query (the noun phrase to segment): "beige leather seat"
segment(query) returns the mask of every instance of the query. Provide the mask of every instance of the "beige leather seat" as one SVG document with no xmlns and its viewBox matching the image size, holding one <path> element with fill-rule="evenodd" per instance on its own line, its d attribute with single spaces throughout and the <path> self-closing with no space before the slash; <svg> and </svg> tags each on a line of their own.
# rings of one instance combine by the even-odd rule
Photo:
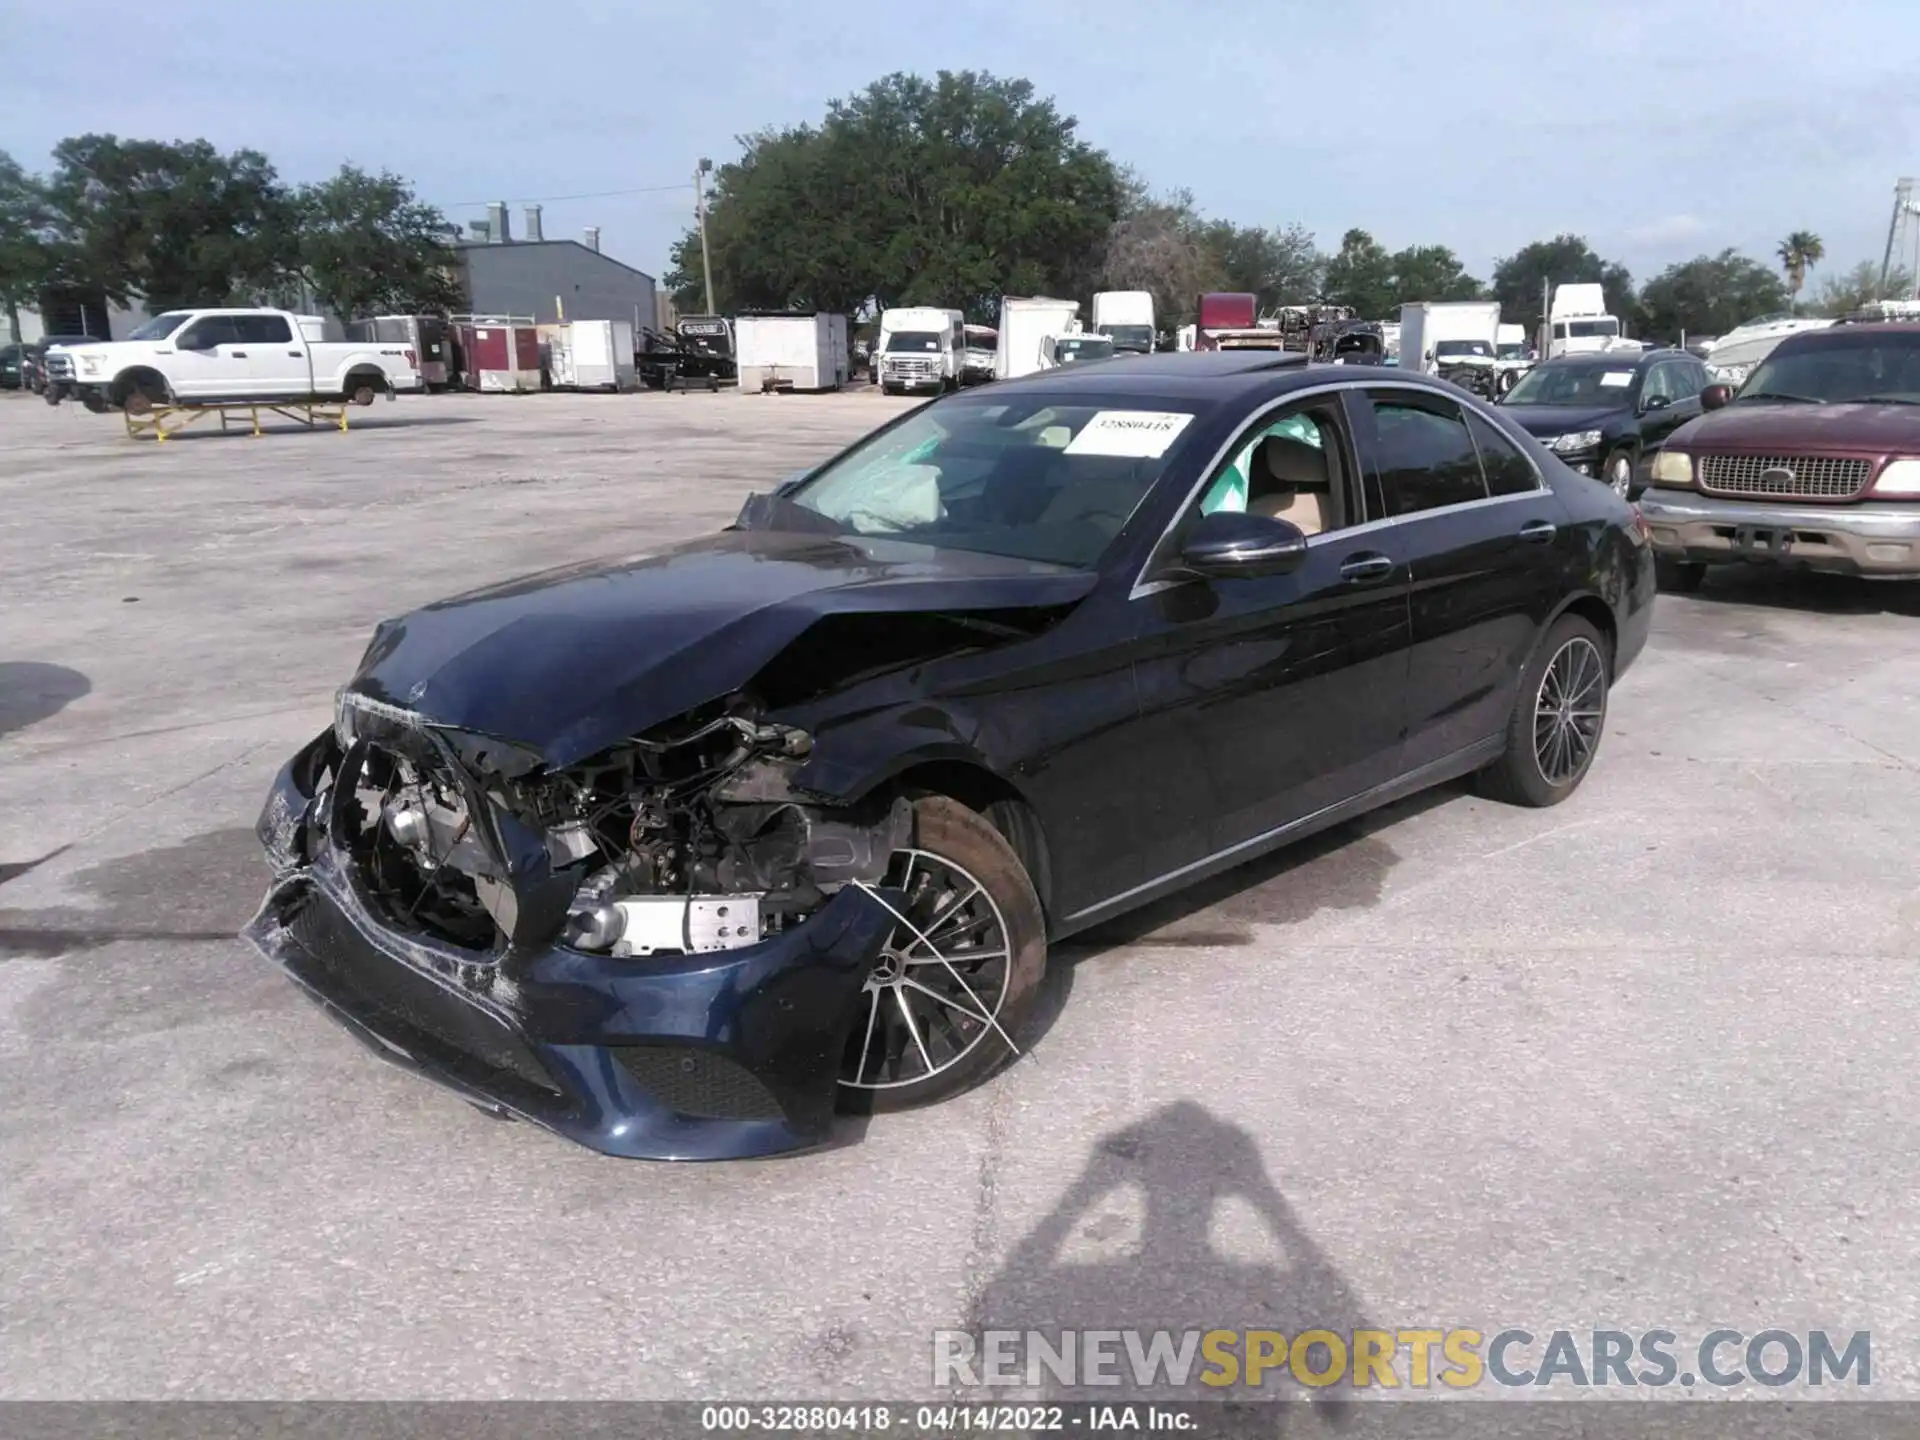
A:
<svg viewBox="0 0 1920 1440">
<path fill-rule="evenodd" d="M 1262 439 L 1253 456 L 1248 512 L 1287 520 L 1309 536 L 1324 532 L 1331 522 L 1332 485 L 1327 458 L 1322 450 L 1291 437 L 1275 435 Z"/>
</svg>

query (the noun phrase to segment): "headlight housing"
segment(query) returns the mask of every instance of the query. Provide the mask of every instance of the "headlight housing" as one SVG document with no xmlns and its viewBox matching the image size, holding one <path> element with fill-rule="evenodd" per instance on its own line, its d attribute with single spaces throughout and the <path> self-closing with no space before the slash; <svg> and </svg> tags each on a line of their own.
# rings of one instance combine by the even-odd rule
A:
<svg viewBox="0 0 1920 1440">
<path fill-rule="evenodd" d="M 1897 498 L 1920 497 L 1920 459 L 1901 458 L 1890 461 L 1881 472 L 1871 489 L 1875 495 Z"/>
<path fill-rule="evenodd" d="M 1691 458 L 1687 453 L 1663 448 L 1655 457 L 1651 469 L 1651 483 L 1656 486 L 1676 488 L 1690 488 L 1693 483 L 1693 470 Z"/>
<path fill-rule="evenodd" d="M 1550 442 L 1550 448 L 1555 452 L 1561 454 L 1573 453 L 1597 448 L 1601 441 L 1601 433 L 1597 428 L 1559 435 Z"/>
</svg>

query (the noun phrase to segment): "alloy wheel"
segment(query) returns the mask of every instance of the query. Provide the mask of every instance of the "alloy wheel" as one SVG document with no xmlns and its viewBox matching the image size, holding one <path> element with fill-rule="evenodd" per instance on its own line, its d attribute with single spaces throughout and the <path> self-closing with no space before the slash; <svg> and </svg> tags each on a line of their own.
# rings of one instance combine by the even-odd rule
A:
<svg viewBox="0 0 1920 1440">
<path fill-rule="evenodd" d="M 1536 696 L 1534 728 L 1534 754 L 1541 776 L 1552 786 L 1570 785 L 1585 770 L 1598 746 L 1606 707 L 1605 662 L 1595 644 L 1583 635 L 1568 639 L 1549 661 Z"/>
<path fill-rule="evenodd" d="M 1620 455 L 1609 462 L 1606 474 L 1607 482 L 1612 490 L 1623 499 L 1627 499 L 1630 493 L 1632 477 L 1632 464 L 1628 456 Z"/>
<path fill-rule="evenodd" d="M 883 887 L 906 895 L 906 907 L 861 990 L 864 1002 L 855 1017 L 840 1083 L 857 1090 L 884 1090 L 919 1084 L 952 1068 L 997 1031 L 1011 973 L 1008 932 L 1004 915 L 983 884 L 958 863 L 924 849 L 896 851 Z"/>
</svg>

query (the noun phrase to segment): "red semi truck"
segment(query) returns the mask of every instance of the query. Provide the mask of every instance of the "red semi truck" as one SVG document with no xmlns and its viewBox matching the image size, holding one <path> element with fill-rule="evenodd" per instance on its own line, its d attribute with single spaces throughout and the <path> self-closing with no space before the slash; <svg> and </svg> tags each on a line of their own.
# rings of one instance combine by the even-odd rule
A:
<svg viewBox="0 0 1920 1440">
<path fill-rule="evenodd" d="M 1194 349 L 1198 351 L 1214 351 L 1226 349 L 1283 349 L 1283 337 L 1278 329 L 1258 326 L 1258 296 L 1251 293 L 1216 292 L 1201 295 L 1198 301 Z"/>
</svg>

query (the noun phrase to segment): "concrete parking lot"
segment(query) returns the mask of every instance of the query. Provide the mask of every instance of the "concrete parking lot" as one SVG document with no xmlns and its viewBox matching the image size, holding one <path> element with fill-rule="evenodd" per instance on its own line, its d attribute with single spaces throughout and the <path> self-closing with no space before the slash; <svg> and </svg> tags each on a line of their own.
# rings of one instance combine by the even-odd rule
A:
<svg viewBox="0 0 1920 1440">
<path fill-rule="evenodd" d="M 249 829 L 274 768 L 316 730 L 379 617 L 526 570 L 653 545 L 725 524 L 748 491 L 834 449 L 905 402 L 845 396 L 436 397 L 356 411 L 354 431 L 129 441 L 116 419 L 0 396 L 0 1397 L 895 1397 L 928 1391 L 932 1331 L 952 1327 L 1471 1327 L 1873 1331 L 1873 1394 L 1920 1396 L 1920 1061 L 1911 1037 L 1919 1008 L 1920 590 L 1740 575 L 1661 602 L 1651 648 L 1620 686 L 1598 766 L 1573 802 L 1545 813 L 1498 808 L 1452 786 L 1085 937 L 1061 958 L 1043 1032 L 1022 1064 L 947 1107 L 848 1127 L 841 1145 L 799 1158 L 702 1168 L 612 1161 L 478 1111 L 372 1059 L 235 940 L 267 878 Z"/>
</svg>

